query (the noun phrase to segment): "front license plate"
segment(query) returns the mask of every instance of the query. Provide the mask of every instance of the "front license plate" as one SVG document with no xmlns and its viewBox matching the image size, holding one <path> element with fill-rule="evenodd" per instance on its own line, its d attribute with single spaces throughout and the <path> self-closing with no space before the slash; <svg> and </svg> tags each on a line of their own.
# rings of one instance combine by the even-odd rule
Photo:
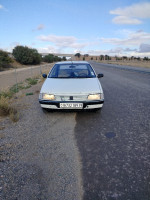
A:
<svg viewBox="0 0 150 200">
<path fill-rule="evenodd" d="M 60 108 L 69 109 L 82 109 L 83 107 L 83 103 L 60 103 Z"/>
</svg>

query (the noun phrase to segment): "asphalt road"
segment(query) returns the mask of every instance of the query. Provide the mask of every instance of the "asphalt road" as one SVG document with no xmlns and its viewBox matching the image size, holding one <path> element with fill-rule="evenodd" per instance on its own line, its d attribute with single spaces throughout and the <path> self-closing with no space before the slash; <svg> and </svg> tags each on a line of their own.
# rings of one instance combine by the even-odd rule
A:
<svg viewBox="0 0 150 200">
<path fill-rule="evenodd" d="M 131 70 L 132 66 L 129 70 L 122 69 L 125 67 L 118 67 L 110 65 L 97 64 L 93 62 L 92 64 L 97 73 L 104 73 L 104 78 L 100 79 L 105 95 L 105 104 L 101 111 L 101 112 L 92 113 L 81 112 L 76 114 L 76 122 L 75 134 L 77 141 L 77 143 L 82 160 L 82 170 L 84 194 L 84 200 L 150 200 L 150 142 L 149 138 L 150 134 L 150 73 L 142 73 L 138 70 Z"/>
</svg>

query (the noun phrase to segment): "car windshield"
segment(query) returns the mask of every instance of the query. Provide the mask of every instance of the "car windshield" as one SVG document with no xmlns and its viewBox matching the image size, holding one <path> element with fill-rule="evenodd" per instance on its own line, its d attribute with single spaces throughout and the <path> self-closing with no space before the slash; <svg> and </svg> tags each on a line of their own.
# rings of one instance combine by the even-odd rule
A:
<svg viewBox="0 0 150 200">
<path fill-rule="evenodd" d="M 48 77 L 49 78 L 92 78 L 96 77 L 96 76 L 92 68 L 89 64 L 55 64 L 50 73 Z"/>
</svg>

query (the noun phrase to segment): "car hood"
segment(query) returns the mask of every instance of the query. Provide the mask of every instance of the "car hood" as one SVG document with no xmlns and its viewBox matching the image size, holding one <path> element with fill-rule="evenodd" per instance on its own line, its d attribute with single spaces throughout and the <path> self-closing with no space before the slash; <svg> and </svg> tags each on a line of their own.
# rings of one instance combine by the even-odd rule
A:
<svg viewBox="0 0 150 200">
<path fill-rule="evenodd" d="M 98 79 L 99 78 L 83 78 L 73 79 L 51 78 L 47 78 L 44 83 L 41 89 L 41 93 L 58 94 L 78 94 L 101 93 L 103 92 L 102 89 L 101 85 Z"/>
</svg>

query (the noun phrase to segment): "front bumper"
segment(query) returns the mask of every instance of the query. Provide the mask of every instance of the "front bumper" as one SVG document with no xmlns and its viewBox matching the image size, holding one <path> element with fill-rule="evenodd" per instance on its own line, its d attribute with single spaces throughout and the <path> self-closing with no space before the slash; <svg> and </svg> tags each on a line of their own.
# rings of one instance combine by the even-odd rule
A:
<svg viewBox="0 0 150 200">
<path fill-rule="evenodd" d="M 83 103 L 83 108 L 81 109 L 91 109 L 102 108 L 104 101 L 105 100 L 91 101 L 51 101 L 43 100 L 39 100 L 39 104 L 40 103 L 42 108 L 55 109 L 60 109 L 64 110 L 65 109 L 69 109 L 67 108 L 60 108 L 60 103 Z"/>
</svg>

